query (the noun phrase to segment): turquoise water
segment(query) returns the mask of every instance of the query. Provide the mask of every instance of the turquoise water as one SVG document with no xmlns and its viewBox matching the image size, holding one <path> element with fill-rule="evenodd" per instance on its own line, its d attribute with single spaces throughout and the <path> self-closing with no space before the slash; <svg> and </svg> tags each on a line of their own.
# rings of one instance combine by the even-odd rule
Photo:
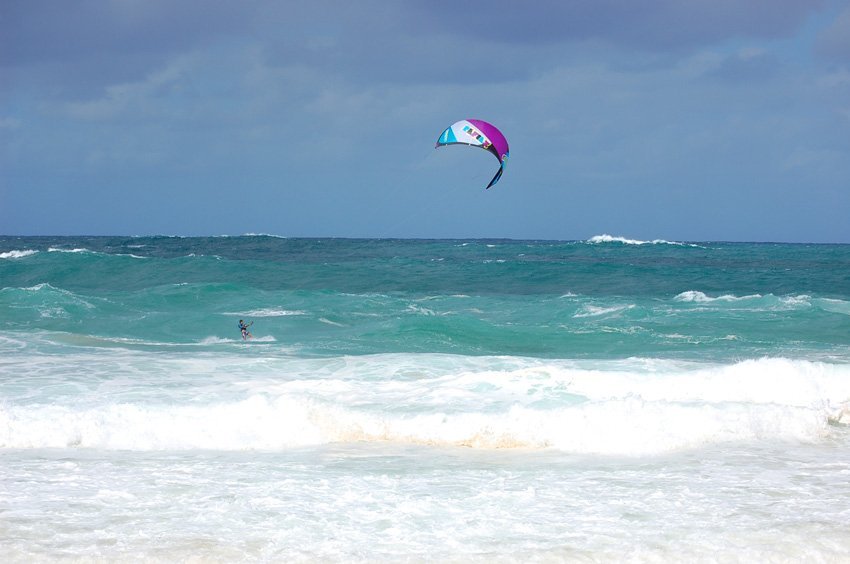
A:
<svg viewBox="0 0 850 564">
<path fill-rule="evenodd" d="M 290 239 L 268 236 L 234 237 L 0 237 L 0 557 L 5 561 L 72 559 L 205 560 L 689 560 L 841 560 L 850 550 L 846 499 L 850 493 L 850 246 L 639 241 L 601 235 L 585 241 Z M 241 340 L 237 320 L 251 321 L 252 340 Z"/>
<path fill-rule="evenodd" d="M 779 355 L 812 358 L 847 357 L 847 324 L 850 313 L 850 245 L 713 244 L 513 241 L 443 241 L 288 239 L 261 236 L 227 238 L 8 238 L 0 240 L 0 254 L 38 251 L 25 257 L 0 261 L 3 288 L 0 297 L 0 325 L 5 333 L 60 332 L 83 339 L 119 339 L 140 344 L 186 345 L 238 338 L 235 327 L 239 317 L 252 318 L 255 336 L 264 338 L 268 348 L 308 355 L 364 354 L 394 352 L 437 352 L 467 355 L 502 354 L 554 358 L 624 358 L 635 356 L 713 360 Z"/>
</svg>

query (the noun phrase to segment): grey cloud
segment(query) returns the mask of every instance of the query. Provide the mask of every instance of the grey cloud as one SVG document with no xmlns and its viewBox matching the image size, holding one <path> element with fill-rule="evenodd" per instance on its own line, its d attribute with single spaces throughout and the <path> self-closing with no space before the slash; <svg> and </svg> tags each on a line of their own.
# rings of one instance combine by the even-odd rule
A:
<svg viewBox="0 0 850 564">
<path fill-rule="evenodd" d="M 366 0 L 354 3 L 325 0 L 291 0 L 286 2 L 206 0 L 175 2 L 156 0 L 132 2 L 116 0 L 12 0 L 4 4 L 0 24 L 0 65 L 7 67 L 36 63 L 61 65 L 67 75 L 77 75 L 95 85 L 131 79 L 162 65 L 170 56 L 216 43 L 241 42 L 264 46 L 270 64 L 281 66 L 300 64 L 328 70 L 353 82 L 376 81 L 401 83 L 442 82 L 496 82 L 524 78 L 558 64 L 568 43 L 584 42 L 660 52 L 688 50 L 732 37 L 779 37 L 795 31 L 822 3 L 816 0 L 711 0 L 632 2 L 617 1 L 541 0 L 531 3 L 502 0 L 437 0 L 406 3 Z"/>
<path fill-rule="evenodd" d="M 822 4 L 815 0 L 755 0 L 747 3 L 734 0 L 711 0 L 636 2 L 602 0 L 598 2 L 541 0 L 529 4 L 504 0 L 438 1 L 408 3 L 362 2 L 342 13 L 327 4 L 311 4 L 308 13 L 321 12 L 324 18 L 302 17 L 298 26 L 284 26 L 290 30 L 270 39 L 268 54 L 273 65 L 297 61 L 332 70 L 354 81 L 477 83 L 483 84 L 525 79 L 560 65 L 566 58 L 580 55 L 608 51 L 620 49 L 625 57 L 636 57 L 635 50 L 644 51 L 656 65 L 670 53 L 680 57 L 696 49 L 731 38 L 769 38 L 787 36 L 799 28 Z M 286 20 L 278 13 L 268 19 L 278 26 Z"/>
<path fill-rule="evenodd" d="M 24 85 L 45 95 L 70 99 L 82 99 L 95 95 L 109 85 L 136 80 L 168 63 L 172 57 L 188 51 L 204 48 L 230 34 L 242 34 L 250 27 L 245 17 L 232 9 L 228 3 L 217 0 L 200 3 L 183 2 L 100 0 L 71 0 L 60 2 L 45 0 L 12 0 L 0 6 L 0 69 L 8 84 L 20 88 Z"/>
<path fill-rule="evenodd" d="M 619 0 L 600 0 L 593 2 L 578 0 L 542 0 L 532 3 L 515 2 L 508 0 L 474 0 L 463 2 L 448 0 L 434 0 L 426 3 L 416 3 L 420 19 L 428 22 L 428 28 L 478 41 L 487 37 L 514 43 L 537 43 L 595 39 L 626 46 L 650 49 L 688 49 L 734 37 L 768 38 L 786 36 L 800 27 L 810 15 L 824 4 L 817 0 L 692 0 L 685 2 L 674 0 L 661 0 L 650 2 L 626 2 Z"/>
<path fill-rule="evenodd" d="M 46 0 L 12 0 L 4 4 L 0 19 L 0 35 L 3 39 L 0 61 L 3 65 L 43 62 L 70 61 L 81 58 L 106 54 L 123 55 L 130 53 L 146 53 L 150 55 L 173 52 L 212 40 L 219 34 L 244 31 L 247 27 L 245 19 L 235 5 L 221 0 L 211 0 L 204 2 L 165 2 L 158 0 L 143 2 L 125 2 L 117 0 L 72 0 L 61 2 Z"/>
</svg>

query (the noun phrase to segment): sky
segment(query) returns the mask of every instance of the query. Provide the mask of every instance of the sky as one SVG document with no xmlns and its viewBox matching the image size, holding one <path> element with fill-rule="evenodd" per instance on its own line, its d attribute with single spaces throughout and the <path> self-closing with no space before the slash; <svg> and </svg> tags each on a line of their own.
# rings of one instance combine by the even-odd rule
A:
<svg viewBox="0 0 850 564">
<path fill-rule="evenodd" d="M 643 240 L 829 242 L 850 244 L 850 0 L 537 0 L 398 1 L 254 0 L 4 0 L 0 5 L 0 235 L 232 235 L 262 233 L 293 237 L 373 237 L 583 239 L 605 234 Z M 454 122 L 469 117 L 494 123 L 510 141 L 510 159 L 500 183 L 484 191 L 499 162 L 484 150 L 462 146 L 433 148 L 440 132 Z"/>
</svg>

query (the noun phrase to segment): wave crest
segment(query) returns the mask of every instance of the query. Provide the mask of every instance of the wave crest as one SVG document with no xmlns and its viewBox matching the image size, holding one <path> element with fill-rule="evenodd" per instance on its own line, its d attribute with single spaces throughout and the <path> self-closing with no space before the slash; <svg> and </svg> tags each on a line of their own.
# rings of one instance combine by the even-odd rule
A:
<svg viewBox="0 0 850 564">
<path fill-rule="evenodd" d="M 614 236 L 607 234 L 603 234 L 594 236 L 587 240 L 586 243 L 595 244 L 616 243 L 626 245 L 669 245 L 695 247 L 702 248 L 701 246 L 692 243 L 688 243 L 658 239 L 647 241 L 627 238 L 620 236 Z"/>
<path fill-rule="evenodd" d="M 287 364 L 287 380 L 243 381 L 231 392 L 243 397 L 214 396 L 202 401 L 199 395 L 166 401 L 158 395 L 92 396 L 82 405 L 78 396 L 70 396 L 61 404 L 46 403 L 18 405 L 8 401 L 0 406 L 0 448 L 88 448 L 142 450 L 276 450 L 338 442 L 384 442 L 481 448 L 548 448 L 579 453 L 622 455 L 646 455 L 732 442 L 786 441 L 816 442 L 831 434 L 834 425 L 850 424 L 850 366 L 781 359 L 766 359 L 709 367 L 646 359 L 605 365 L 526 361 L 498 359 L 377 355 L 369 359 Z M 404 369 L 418 373 L 417 378 L 393 378 L 399 362 L 414 363 Z M 324 373 L 320 382 L 310 375 Z"/>
<path fill-rule="evenodd" d="M 18 259 L 33 255 L 38 253 L 40 251 L 34 250 L 11 250 L 11 251 L 0 253 L 0 259 Z"/>
</svg>

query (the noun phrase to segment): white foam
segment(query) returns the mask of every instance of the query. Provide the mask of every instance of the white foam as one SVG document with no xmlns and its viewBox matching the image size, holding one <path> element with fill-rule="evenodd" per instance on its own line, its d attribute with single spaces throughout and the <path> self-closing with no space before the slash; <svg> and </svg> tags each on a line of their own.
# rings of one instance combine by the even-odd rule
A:
<svg viewBox="0 0 850 564">
<path fill-rule="evenodd" d="M 11 250 L 11 251 L 0 253 L 0 259 L 17 259 L 22 258 L 33 255 L 38 253 L 40 251 L 34 250 Z"/>
<path fill-rule="evenodd" d="M 812 297 L 806 294 L 778 297 L 772 294 L 754 294 L 739 296 L 732 294 L 725 294 L 714 297 L 708 295 L 701 291 L 689 290 L 674 296 L 675 301 L 687 303 L 710 304 L 715 303 L 722 304 L 742 303 L 753 304 L 759 308 L 778 311 L 787 310 L 795 310 L 812 307 Z"/>
<path fill-rule="evenodd" d="M 823 298 L 817 301 L 818 305 L 825 311 L 846 315 L 850 315 L 850 302 L 842 300 L 836 299 Z"/>
<path fill-rule="evenodd" d="M 647 244 L 647 241 L 643 241 L 639 240 L 629 239 L 622 237 L 617 237 L 606 234 L 592 236 L 587 242 L 590 243 L 610 243 L 614 242 L 626 244 L 636 245 L 640 245 Z"/>
<path fill-rule="evenodd" d="M 607 234 L 593 236 L 585 242 L 592 244 L 613 243 L 618 243 L 628 245 L 656 245 L 663 244 L 679 246 L 699 247 L 701 246 L 695 244 L 664 240 L 665 239 L 657 239 L 649 241 L 631 239 L 619 236 L 614 236 Z"/>
<path fill-rule="evenodd" d="M 384 355 L 331 359 L 256 359 L 252 364 L 241 357 L 213 358 L 188 364 L 183 360 L 140 354 L 121 360 L 122 365 L 138 365 L 143 373 L 161 374 L 168 386 L 150 383 L 141 388 L 103 387 L 101 375 L 92 381 L 92 394 L 85 394 L 78 383 L 73 395 L 51 397 L 47 386 L 41 402 L 17 404 L 12 396 L 0 408 L 0 448 L 31 448 L 57 447 L 144 450 L 270 450 L 342 442 L 379 442 L 483 448 L 549 448 L 578 453 L 646 455 L 732 442 L 788 441 L 814 443 L 831 434 L 834 424 L 846 424 L 850 415 L 850 366 L 781 359 L 752 360 L 729 365 L 710 366 L 646 359 L 602 363 L 531 360 L 508 357 L 456 357 L 448 355 Z M 43 370 L 53 359 L 27 356 L 29 370 Z M 76 362 L 97 374 L 90 357 L 79 357 Z M 109 358 L 102 370 L 111 371 L 118 358 Z"/>
<path fill-rule="evenodd" d="M 252 317 L 274 317 L 297 316 L 306 315 L 306 312 L 299 310 L 289 310 L 277 308 L 263 308 L 242 312 L 226 312 L 221 315 L 233 316 Z"/>
<path fill-rule="evenodd" d="M 49 247 L 48 252 L 74 253 L 91 253 L 90 249 L 82 248 L 66 249 L 54 247 Z"/>
<path fill-rule="evenodd" d="M 198 344 L 205 345 L 211 345 L 222 344 L 242 342 L 241 338 L 237 340 L 238 339 L 232 339 L 224 338 L 213 336 L 209 336 L 200 340 Z"/>
<path fill-rule="evenodd" d="M 573 452 L 630 455 L 652 454 L 716 443 L 767 440 L 815 441 L 826 435 L 829 421 L 846 416 L 815 409 L 771 404 L 693 404 L 645 400 L 638 397 L 587 403 L 577 407 L 546 410 L 517 406 L 498 414 L 479 412 L 449 413 L 439 412 L 408 416 L 366 413 L 341 406 L 328 406 L 283 397 L 271 399 L 256 395 L 242 401 L 212 405 L 152 406 L 117 404 L 81 410 L 65 406 L 50 406 L 27 409 L 0 407 L 0 446 L 7 448 L 90 448 L 140 450 L 273 450 L 338 442 L 386 442 L 484 448 L 554 448 Z"/>
<path fill-rule="evenodd" d="M 47 406 L 24 409 L 0 407 L 0 446 L 7 448 L 65 448 L 69 447 L 136 450 L 180 450 L 213 449 L 221 450 L 274 449 L 321 443 L 323 439 L 311 419 L 310 409 L 283 397 L 272 401 L 260 396 L 254 396 L 243 401 L 199 406 L 188 405 L 178 406 L 137 405 L 124 403 L 104 405 L 81 410 L 65 406 Z"/>
<path fill-rule="evenodd" d="M 800 306 L 811 306 L 811 296 L 803 294 L 804 295 L 790 296 L 785 296 L 780 298 L 779 300 L 781 304 L 794 308 Z"/>
<path fill-rule="evenodd" d="M 271 342 L 276 342 L 276 340 L 273 336 L 269 335 L 265 335 L 263 336 L 256 337 L 258 336 L 256 336 L 251 339 L 252 342 L 260 342 L 264 343 Z"/>
<path fill-rule="evenodd" d="M 257 342 L 263 343 L 276 342 L 276 339 L 270 335 L 263 335 L 265 336 L 253 337 L 249 339 L 235 338 L 223 338 L 214 336 L 210 336 L 202 339 L 197 343 L 206 346 L 222 344 L 233 344 L 240 343 L 238 344 Z"/>
<path fill-rule="evenodd" d="M 95 306 L 91 303 L 83 299 L 76 294 L 70 291 L 55 287 L 48 283 L 41 283 L 34 286 L 21 288 L 23 291 L 32 292 L 43 292 L 54 293 L 62 296 L 74 304 L 81 305 L 89 309 L 93 309 Z"/>
<path fill-rule="evenodd" d="M 620 305 L 608 307 L 602 307 L 590 305 L 586 305 L 578 312 L 573 315 L 574 318 L 597 317 L 629 310 L 635 307 L 634 303 L 633 304 Z"/>
<path fill-rule="evenodd" d="M 124 346 L 145 346 L 168 347 L 175 347 L 182 346 L 178 343 L 161 341 L 154 341 L 136 338 L 120 337 L 105 337 L 83 336 L 77 336 L 74 338 L 80 341 L 98 345 L 112 343 Z"/>
<path fill-rule="evenodd" d="M 415 314 L 427 316 L 443 316 L 448 314 L 444 312 L 438 313 L 432 309 L 424 307 L 414 304 L 408 304 L 407 311 Z"/>
<path fill-rule="evenodd" d="M 734 295 L 727 294 L 716 297 L 711 297 L 700 291 L 689 290 L 681 293 L 674 297 L 675 301 L 685 302 L 708 303 L 717 301 L 726 302 L 732 302 L 746 300 L 750 300 L 762 298 L 761 294 L 756 294 L 738 297 Z"/>
<path fill-rule="evenodd" d="M 48 283 L 41 283 L 34 286 L 22 288 L 26 291 L 31 291 L 35 292 L 47 289 L 50 290 L 61 291 L 56 288 L 52 286 Z"/>
</svg>

